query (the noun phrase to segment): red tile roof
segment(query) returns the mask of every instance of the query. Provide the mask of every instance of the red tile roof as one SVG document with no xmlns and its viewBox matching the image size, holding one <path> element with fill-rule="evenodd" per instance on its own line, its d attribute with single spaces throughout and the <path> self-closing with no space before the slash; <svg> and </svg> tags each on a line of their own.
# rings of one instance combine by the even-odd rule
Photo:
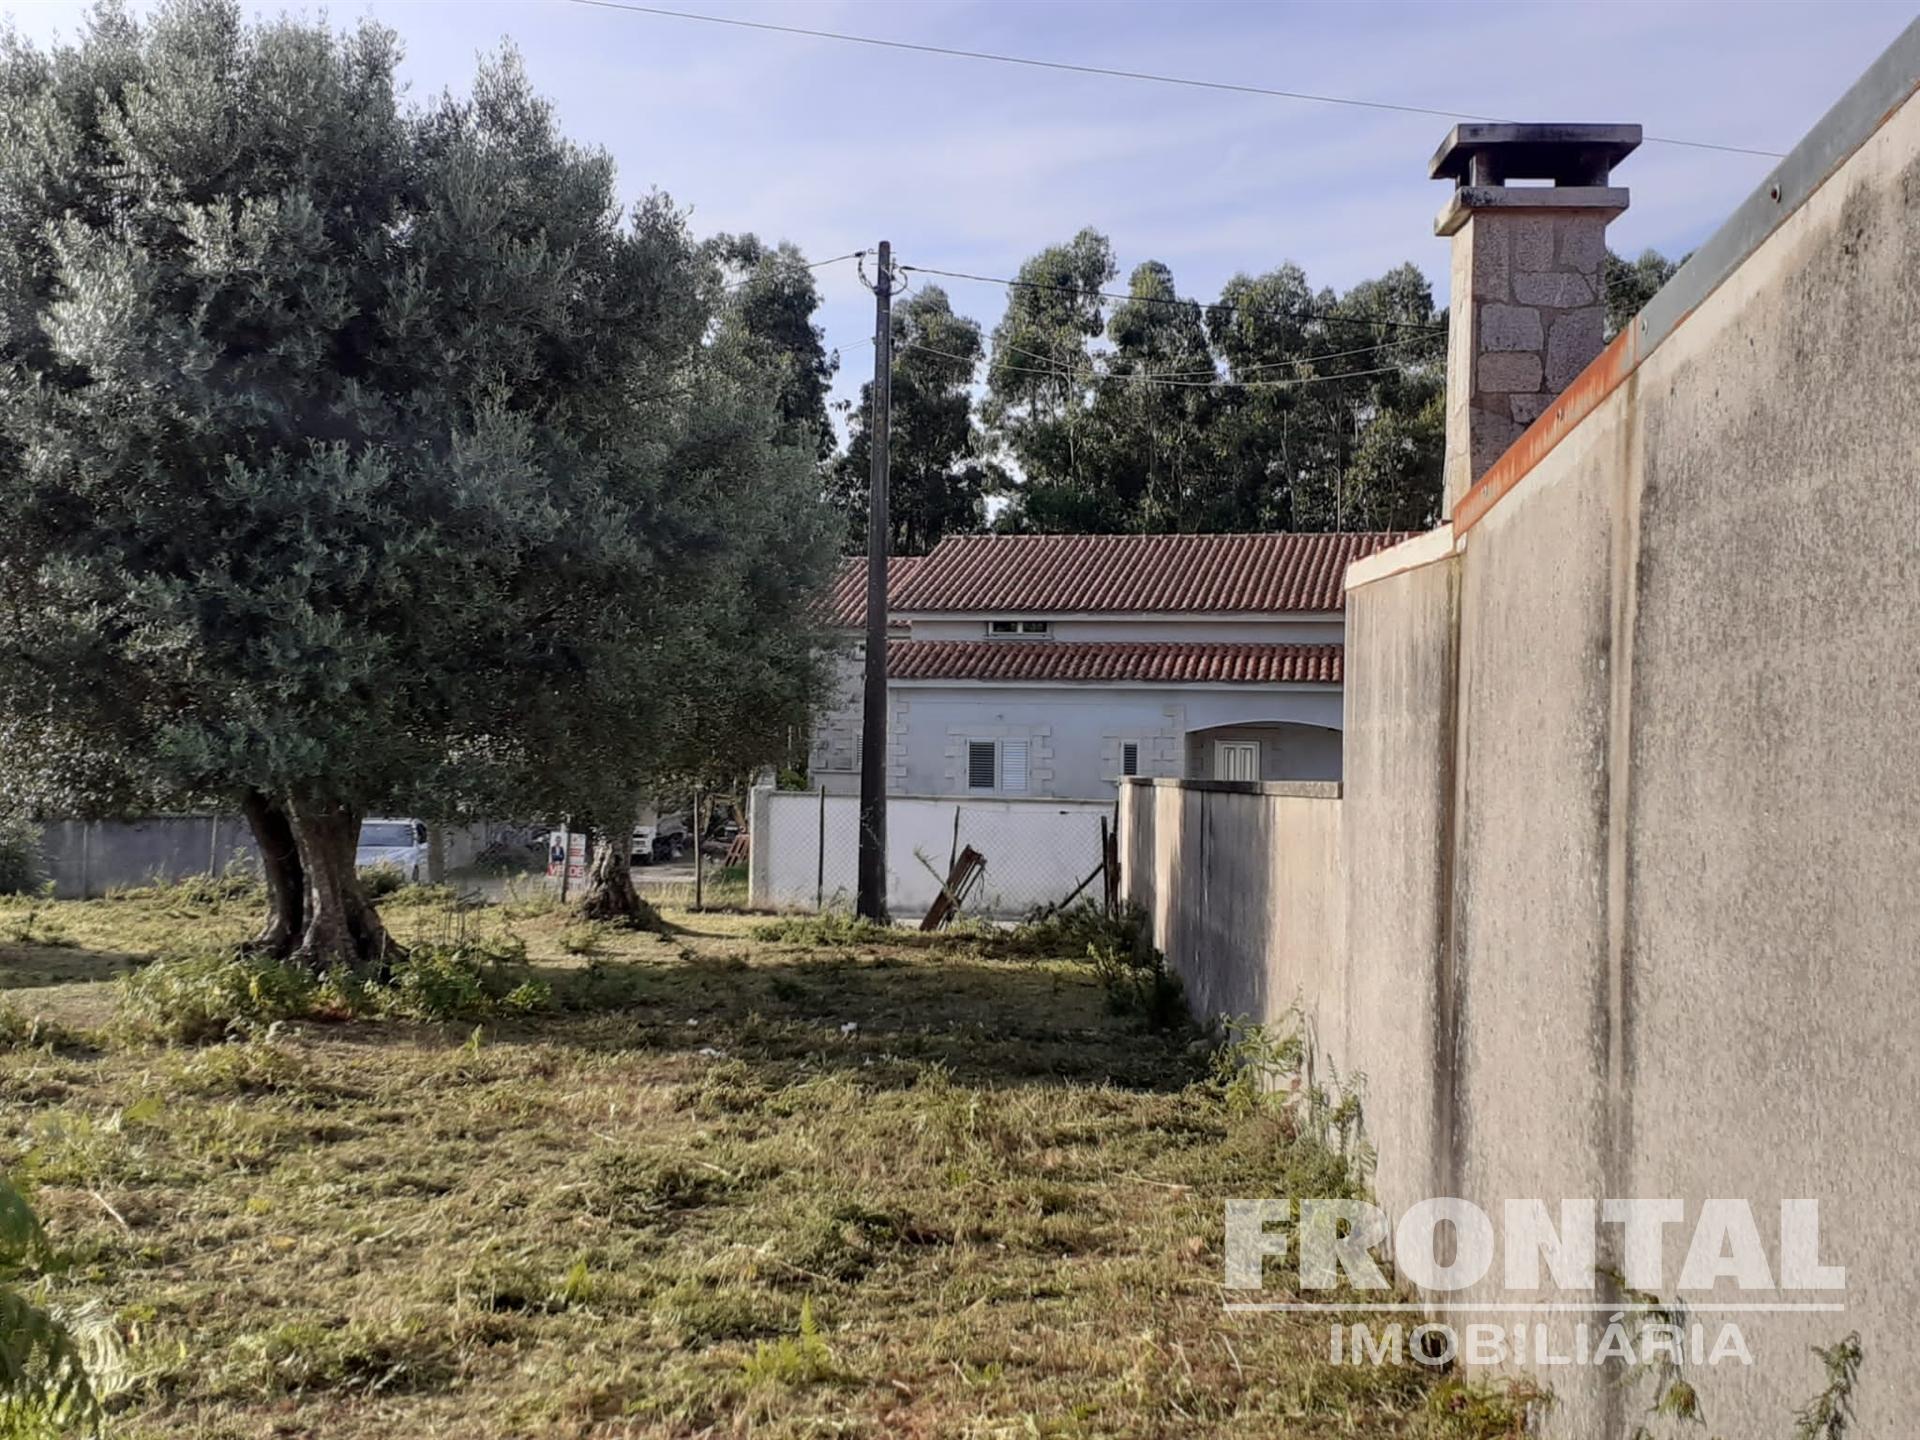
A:
<svg viewBox="0 0 1920 1440">
<path fill-rule="evenodd" d="M 1193 683 L 1204 682 L 1340 684 L 1342 677 L 1343 646 L 1335 644 L 1161 642 L 1062 642 L 1011 639 L 974 641 L 890 641 L 888 648 L 888 675 L 891 680 L 942 680 Z"/>
<path fill-rule="evenodd" d="M 1409 537 L 1403 532 L 1293 534 L 954 536 L 943 539 L 890 596 L 890 608 L 910 612 L 974 611 L 1007 614 L 1113 613 L 1334 612 L 1344 608 L 1343 575 L 1350 562 Z"/>
<path fill-rule="evenodd" d="M 834 626 L 858 629 L 864 627 L 866 608 L 866 558 L 857 557 L 844 560 L 829 590 L 827 605 L 828 623 Z M 896 628 L 904 624 L 892 614 L 899 609 L 899 597 L 906 582 L 924 562 L 923 557 L 896 556 L 889 559 L 889 625 Z"/>
</svg>

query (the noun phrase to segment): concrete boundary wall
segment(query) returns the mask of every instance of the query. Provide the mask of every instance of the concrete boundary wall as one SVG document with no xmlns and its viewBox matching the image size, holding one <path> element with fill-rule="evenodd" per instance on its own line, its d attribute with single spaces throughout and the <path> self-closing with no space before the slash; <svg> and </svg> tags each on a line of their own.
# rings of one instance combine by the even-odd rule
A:
<svg viewBox="0 0 1920 1440">
<path fill-rule="evenodd" d="M 1325 884 L 1323 876 L 1340 866 L 1340 785 L 1326 782 L 1220 782 L 1134 779 L 1121 785 L 1122 870 L 1127 897 L 1150 916 L 1152 942 L 1170 957 L 1197 1012 L 1276 1023 L 1296 1009 L 1321 1006 L 1338 1013 L 1342 983 L 1336 962 L 1344 950 L 1344 893 Z"/>
<path fill-rule="evenodd" d="M 1920 1166 L 1898 1098 L 1920 1093 L 1920 722 L 1920 263 L 1920 25 L 1915 25 L 1618 342 L 1472 491 L 1446 528 L 1349 572 L 1344 797 L 1323 804 L 1338 858 L 1315 862 L 1279 797 L 1241 796 L 1232 825 L 1291 856 L 1290 908 L 1231 906 L 1246 936 L 1185 912 L 1274 881 L 1187 812 L 1209 798 L 1129 788 L 1123 809 L 1126 882 L 1206 1013 L 1273 1011 L 1276 975 L 1308 977 L 1315 1043 L 1346 1072 L 1362 1069 L 1379 1198 L 1395 1212 L 1417 1198 L 1458 1194 L 1497 1214 L 1506 1199 L 1672 1197 L 1687 1217 L 1664 1235 L 1664 1296 L 1673 1297 L 1692 1225 L 1709 1199 L 1746 1200 L 1777 1264 L 1779 1203 L 1805 1197 L 1821 1202 L 1821 1261 L 1846 1268 L 1844 1292 L 1687 1295 L 1709 1329 L 1737 1320 L 1754 1364 L 1688 1368 L 1711 1434 L 1783 1434 L 1825 1380 L 1809 1349 L 1858 1331 L 1867 1355 L 1856 1397 L 1860 1434 L 1903 1434 L 1920 1406 L 1920 1363 L 1910 1357 L 1909 1245 L 1920 1228 Z M 1652 1396 L 1600 1368 L 1564 1367 L 1542 1376 L 1557 1392 L 1549 1433 L 1626 1440 Z M 1431 1302 L 1465 1324 L 1473 1304 L 1539 1300 L 1497 1286 Z M 1783 1300 L 1842 1309 L 1714 1316 L 1701 1305 Z M 1328 952 L 1281 971 L 1273 958 L 1310 939 Z M 1601 1260 L 1620 1263 L 1618 1226 L 1601 1226 Z M 1574 1320 L 1544 1320 L 1564 1351 Z"/>
<path fill-rule="evenodd" d="M 116 889 L 171 882 L 193 875 L 220 873 L 235 864 L 257 865 L 257 850 L 244 817 L 168 815 L 128 821 L 50 821 L 41 826 L 41 865 L 58 898 L 92 898 Z"/>
<path fill-rule="evenodd" d="M 258 852 L 246 819 L 238 815 L 158 815 L 130 820 L 55 820 L 41 825 L 41 870 L 59 898 L 97 898 L 112 890 L 175 882 L 193 875 L 218 874 L 235 865 L 258 867 Z M 485 850 L 496 827 L 485 821 L 442 828 L 445 864 L 452 870 L 473 863 Z"/>
</svg>

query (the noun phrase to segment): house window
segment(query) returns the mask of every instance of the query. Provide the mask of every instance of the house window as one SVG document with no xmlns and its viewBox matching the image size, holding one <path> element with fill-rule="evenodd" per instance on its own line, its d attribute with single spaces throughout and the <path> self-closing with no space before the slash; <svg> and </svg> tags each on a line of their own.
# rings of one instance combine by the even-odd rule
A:
<svg viewBox="0 0 1920 1440">
<path fill-rule="evenodd" d="M 996 742 L 991 740 L 971 740 L 967 742 L 967 788 L 971 791 L 998 791 L 1002 793 L 1025 793 L 1029 787 L 1030 763 L 1030 742 L 1025 739 L 1008 739 Z"/>
<path fill-rule="evenodd" d="M 995 744 L 991 741 L 969 741 L 967 746 L 968 758 L 968 789 L 993 791 L 996 781 L 996 763 Z"/>
<path fill-rule="evenodd" d="M 1123 776 L 1132 777 L 1139 775 L 1139 746 L 1137 742 L 1123 742 L 1121 749 L 1121 772 Z"/>
<path fill-rule="evenodd" d="M 1257 781 L 1260 776 L 1260 746 L 1258 741 L 1218 741 L 1215 746 L 1214 779 L 1226 781 Z"/>
<path fill-rule="evenodd" d="M 1043 620 L 1031 620 L 1008 619 L 988 621 L 988 634 L 993 637 L 1036 636 L 1046 636 L 1050 629 L 1050 622 Z"/>
</svg>

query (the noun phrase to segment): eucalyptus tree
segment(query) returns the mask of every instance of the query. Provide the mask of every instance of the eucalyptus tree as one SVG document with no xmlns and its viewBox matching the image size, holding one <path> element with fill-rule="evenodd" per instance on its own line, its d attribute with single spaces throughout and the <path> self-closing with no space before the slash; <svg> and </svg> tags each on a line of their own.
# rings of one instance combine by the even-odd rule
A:
<svg viewBox="0 0 1920 1440">
<path fill-rule="evenodd" d="M 839 365 L 838 353 L 827 350 L 824 332 L 813 319 L 821 301 L 815 274 L 797 248 L 785 241 L 771 246 L 749 233 L 717 235 L 705 242 L 705 254 L 720 267 L 725 284 L 719 305 L 718 323 L 723 338 L 741 349 L 754 363 L 774 373 L 778 412 L 782 422 L 794 426 L 822 462 L 832 455 L 837 442 L 827 409 L 827 397 Z"/>
<path fill-rule="evenodd" d="M 1016 501 L 997 521 L 1002 527 L 1041 531 L 1138 531 L 1331 530 L 1425 525 L 1437 514 L 1443 441 L 1444 325 L 1423 275 L 1407 264 L 1341 292 L 1313 288 L 1297 264 L 1230 278 L 1208 306 L 1179 295 L 1169 266 L 1152 260 L 1135 267 L 1123 297 L 1099 293 L 1112 273 L 1111 250 L 1103 236 L 1086 230 L 1072 244 L 1044 250 L 1024 266 L 993 339 L 985 417 L 1020 472 Z"/>
<path fill-rule="evenodd" d="M 227 798 L 244 806 L 269 857 L 287 840 L 264 944 L 320 966 L 380 956 L 387 937 L 352 868 L 360 816 L 382 810 L 447 814 L 556 793 L 616 797 L 671 704 L 682 595 L 733 542 L 732 490 L 687 478 L 740 457 L 715 438 L 742 428 L 756 438 L 752 461 L 785 476 L 792 445 L 770 385 L 733 384 L 711 404 L 716 273 L 669 202 L 657 196 L 622 214 L 608 157 L 568 142 L 510 54 L 482 65 L 470 91 L 413 111 L 398 101 L 392 33 L 289 20 L 249 23 L 227 0 L 186 0 L 139 22 L 108 8 L 68 47 L 42 53 L 10 38 L 0 59 L 0 358 L 0 603 L 24 623 L 0 652 L 0 705 L 16 735 L 54 735 L 106 791 Z M 793 592 L 766 601 L 767 624 L 801 624 L 817 579 L 801 549 Z M 811 504 L 808 490 L 773 485 L 784 504 Z M 753 412 L 745 424 L 714 421 L 728 406 Z"/>
<path fill-rule="evenodd" d="M 1445 322 L 1434 308 L 1430 285 L 1415 266 L 1404 264 L 1340 293 L 1328 288 L 1312 292 L 1297 267 L 1285 266 L 1267 276 L 1231 279 L 1209 315 L 1214 335 L 1238 386 L 1228 392 L 1230 414 L 1222 426 L 1223 449 L 1241 463 L 1252 462 L 1261 473 L 1239 489 L 1252 508 L 1280 528 L 1304 530 L 1419 528 L 1437 519 L 1444 442 Z"/>
<path fill-rule="evenodd" d="M 1097 369 L 1090 346 L 1106 329 L 1106 302 L 1101 292 L 1116 275 L 1111 243 L 1089 227 L 1063 245 L 1049 246 L 1023 263 L 1009 292 L 1004 316 L 993 331 L 983 415 L 1023 476 L 1020 511 L 1035 528 L 1065 530 L 1100 527 L 1103 481 L 1088 452 Z"/>
<path fill-rule="evenodd" d="M 945 535 L 976 530 L 982 524 L 984 496 L 999 474 L 983 454 L 984 444 L 974 417 L 972 385 L 985 351 L 979 323 L 954 312 L 946 292 L 936 284 L 917 287 L 892 309 L 891 324 L 893 350 L 890 425 L 889 521 L 891 554 L 924 555 Z M 832 472 L 831 495 L 846 519 L 845 548 L 855 554 L 865 545 L 871 453 L 871 384 L 866 384 L 850 419 L 848 445 Z"/>
<path fill-rule="evenodd" d="M 1603 271 L 1606 307 L 1605 334 L 1609 339 L 1620 331 L 1673 276 L 1686 261 L 1691 251 L 1676 260 L 1669 259 L 1649 247 L 1631 262 L 1611 251 L 1607 253 Z"/>
<path fill-rule="evenodd" d="M 1089 449 L 1112 510 L 1102 528 L 1183 531 L 1206 528 L 1214 509 L 1215 467 L 1210 449 L 1211 426 L 1220 404 L 1217 363 L 1209 342 L 1201 305 L 1179 297 L 1170 268 L 1150 260 L 1136 267 L 1129 279 L 1128 298 L 1114 304 L 1107 323 L 1108 342 L 1092 407 Z"/>
</svg>

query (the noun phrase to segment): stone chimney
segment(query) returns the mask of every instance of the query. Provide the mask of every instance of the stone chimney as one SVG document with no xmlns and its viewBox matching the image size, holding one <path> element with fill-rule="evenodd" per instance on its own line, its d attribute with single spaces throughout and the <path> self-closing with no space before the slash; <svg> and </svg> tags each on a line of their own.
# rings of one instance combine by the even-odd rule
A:
<svg viewBox="0 0 1920 1440">
<path fill-rule="evenodd" d="M 1454 181 L 1456 188 L 1435 223 L 1436 234 L 1452 237 L 1447 426 L 1443 515 L 1450 517 L 1458 500 L 1604 347 L 1606 225 L 1628 207 L 1628 191 L 1609 185 L 1610 170 L 1641 143 L 1640 126 L 1465 123 L 1455 126 L 1432 159 L 1429 175 Z"/>
</svg>

